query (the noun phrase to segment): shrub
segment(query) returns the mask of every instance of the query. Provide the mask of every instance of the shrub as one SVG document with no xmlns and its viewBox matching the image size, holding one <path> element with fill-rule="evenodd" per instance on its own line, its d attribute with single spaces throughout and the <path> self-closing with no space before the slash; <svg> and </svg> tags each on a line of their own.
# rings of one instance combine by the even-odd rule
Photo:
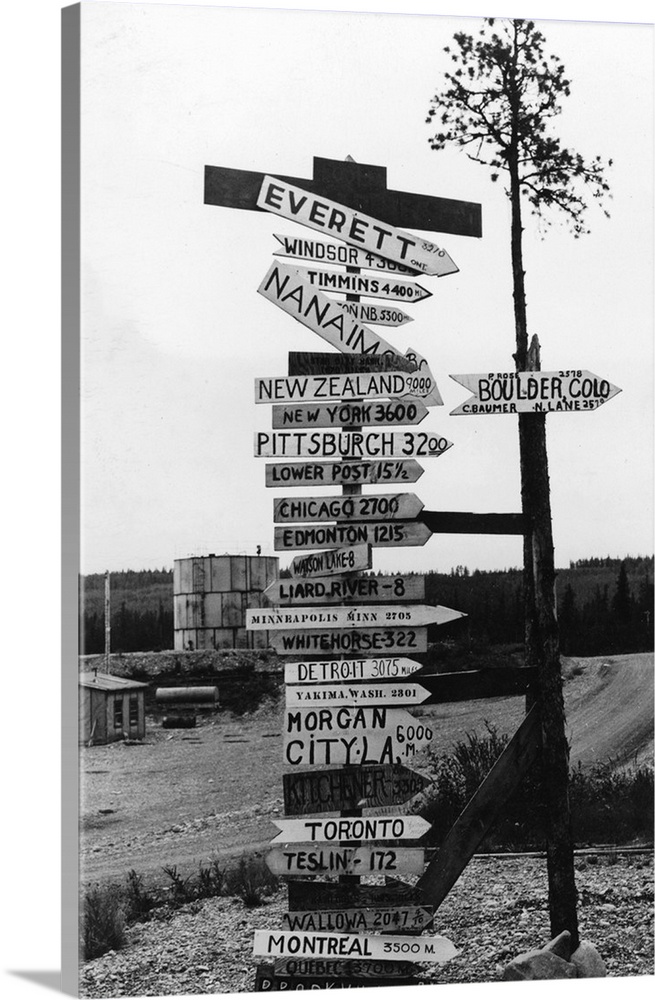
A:
<svg viewBox="0 0 655 1000">
<path fill-rule="evenodd" d="M 146 890 L 144 886 L 143 876 L 139 875 L 133 868 L 127 875 L 126 900 L 126 917 L 129 922 L 137 922 L 147 920 L 152 910 L 160 904 L 156 896 Z"/>
<path fill-rule="evenodd" d="M 240 858 L 236 867 L 227 871 L 225 881 L 225 895 L 232 895 L 240 897 L 246 906 L 251 907 L 260 905 L 278 888 L 279 880 L 270 870 L 260 855 L 244 854 Z"/>
<path fill-rule="evenodd" d="M 126 903 L 124 891 L 118 886 L 112 885 L 105 887 L 94 887 L 86 892 L 83 903 L 82 926 L 82 953 L 85 961 L 98 957 L 111 950 L 118 950 L 124 945 L 126 938 Z"/>
</svg>

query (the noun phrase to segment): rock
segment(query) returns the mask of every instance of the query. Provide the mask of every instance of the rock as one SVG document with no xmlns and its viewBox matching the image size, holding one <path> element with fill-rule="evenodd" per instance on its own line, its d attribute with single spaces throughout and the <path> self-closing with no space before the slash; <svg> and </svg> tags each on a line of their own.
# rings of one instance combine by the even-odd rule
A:
<svg viewBox="0 0 655 1000">
<path fill-rule="evenodd" d="M 571 956 L 571 964 L 575 966 L 577 970 L 577 976 L 580 978 L 589 978 L 606 977 L 607 973 L 605 964 L 595 946 L 590 942 L 586 940 L 581 940 L 579 946 Z"/>
<path fill-rule="evenodd" d="M 543 950 L 552 953 L 569 962 L 571 957 L 571 933 L 567 930 L 563 930 L 557 937 L 553 939 L 545 946 Z"/>
<path fill-rule="evenodd" d="M 576 978 L 578 974 L 577 967 L 560 957 L 552 951 L 537 949 L 519 955 L 505 968 L 503 974 L 503 979 L 512 981 L 525 980 L 538 980 Z"/>
</svg>

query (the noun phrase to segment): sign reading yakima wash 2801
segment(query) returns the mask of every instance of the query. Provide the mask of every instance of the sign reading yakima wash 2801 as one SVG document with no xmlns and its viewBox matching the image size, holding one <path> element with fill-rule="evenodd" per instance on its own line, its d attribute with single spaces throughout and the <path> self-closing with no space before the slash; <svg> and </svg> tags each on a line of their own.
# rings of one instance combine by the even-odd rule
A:
<svg viewBox="0 0 655 1000">
<path fill-rule="evenodd" d="M 270 176 L 265 176 L 257 202 L 258 207 L 384 257 L 430 275 L 444 275 L 458 271 L 457 266 L 444 249 L 431 242 L 398 229 L 371 217 Z"/>
</svg>

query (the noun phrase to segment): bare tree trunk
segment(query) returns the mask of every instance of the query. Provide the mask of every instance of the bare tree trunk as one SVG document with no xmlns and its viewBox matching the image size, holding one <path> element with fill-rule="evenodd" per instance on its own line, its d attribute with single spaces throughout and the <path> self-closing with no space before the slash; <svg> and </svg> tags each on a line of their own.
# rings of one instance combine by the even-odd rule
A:
<svg viewBox="0 0 655 1000">
<path fill-rule="evenodd" d="M 572 837 L 568 791 L 569 769 L 569 754 L 566 736 L 555 590 L 555 574 L 546 435 L 546 414 L 519 414 L 519 440 L 522 506 L 526 527 L 524 538 L 524 591 L 526 662 L 537 669 L 536 695 L 541 721 L 542 751 L 541 755 L 542 793 L 546 829 L 551 933 L 555 936 L 565 929 L 571 932 L 573 950 L 579 943 Z M 536 337 L 528 348 L 527 314 L 522 252 L 522 227 L 518 165 L 516 158 L 510 164 L 511 194 L 511 246 L 516 342 L 516 371 L 540 370 L 539 346 Z"/>
</svg>

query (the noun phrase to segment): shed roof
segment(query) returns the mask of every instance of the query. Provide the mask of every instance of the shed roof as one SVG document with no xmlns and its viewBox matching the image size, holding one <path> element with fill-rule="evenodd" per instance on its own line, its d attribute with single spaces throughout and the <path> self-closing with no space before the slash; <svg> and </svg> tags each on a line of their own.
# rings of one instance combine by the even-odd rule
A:
<svg viewBox="0 0 655 1000">
<path fill-rule="evenodd" d="M 144 688 L 148 686 L 146 683 L 136 681 L 131 679 L 104 673 L 87 672 L 79 674 L 79 680 L 80 686 L 88 688 L 94 688 L 102 690 L 120 690 Z"/>
</svg>

